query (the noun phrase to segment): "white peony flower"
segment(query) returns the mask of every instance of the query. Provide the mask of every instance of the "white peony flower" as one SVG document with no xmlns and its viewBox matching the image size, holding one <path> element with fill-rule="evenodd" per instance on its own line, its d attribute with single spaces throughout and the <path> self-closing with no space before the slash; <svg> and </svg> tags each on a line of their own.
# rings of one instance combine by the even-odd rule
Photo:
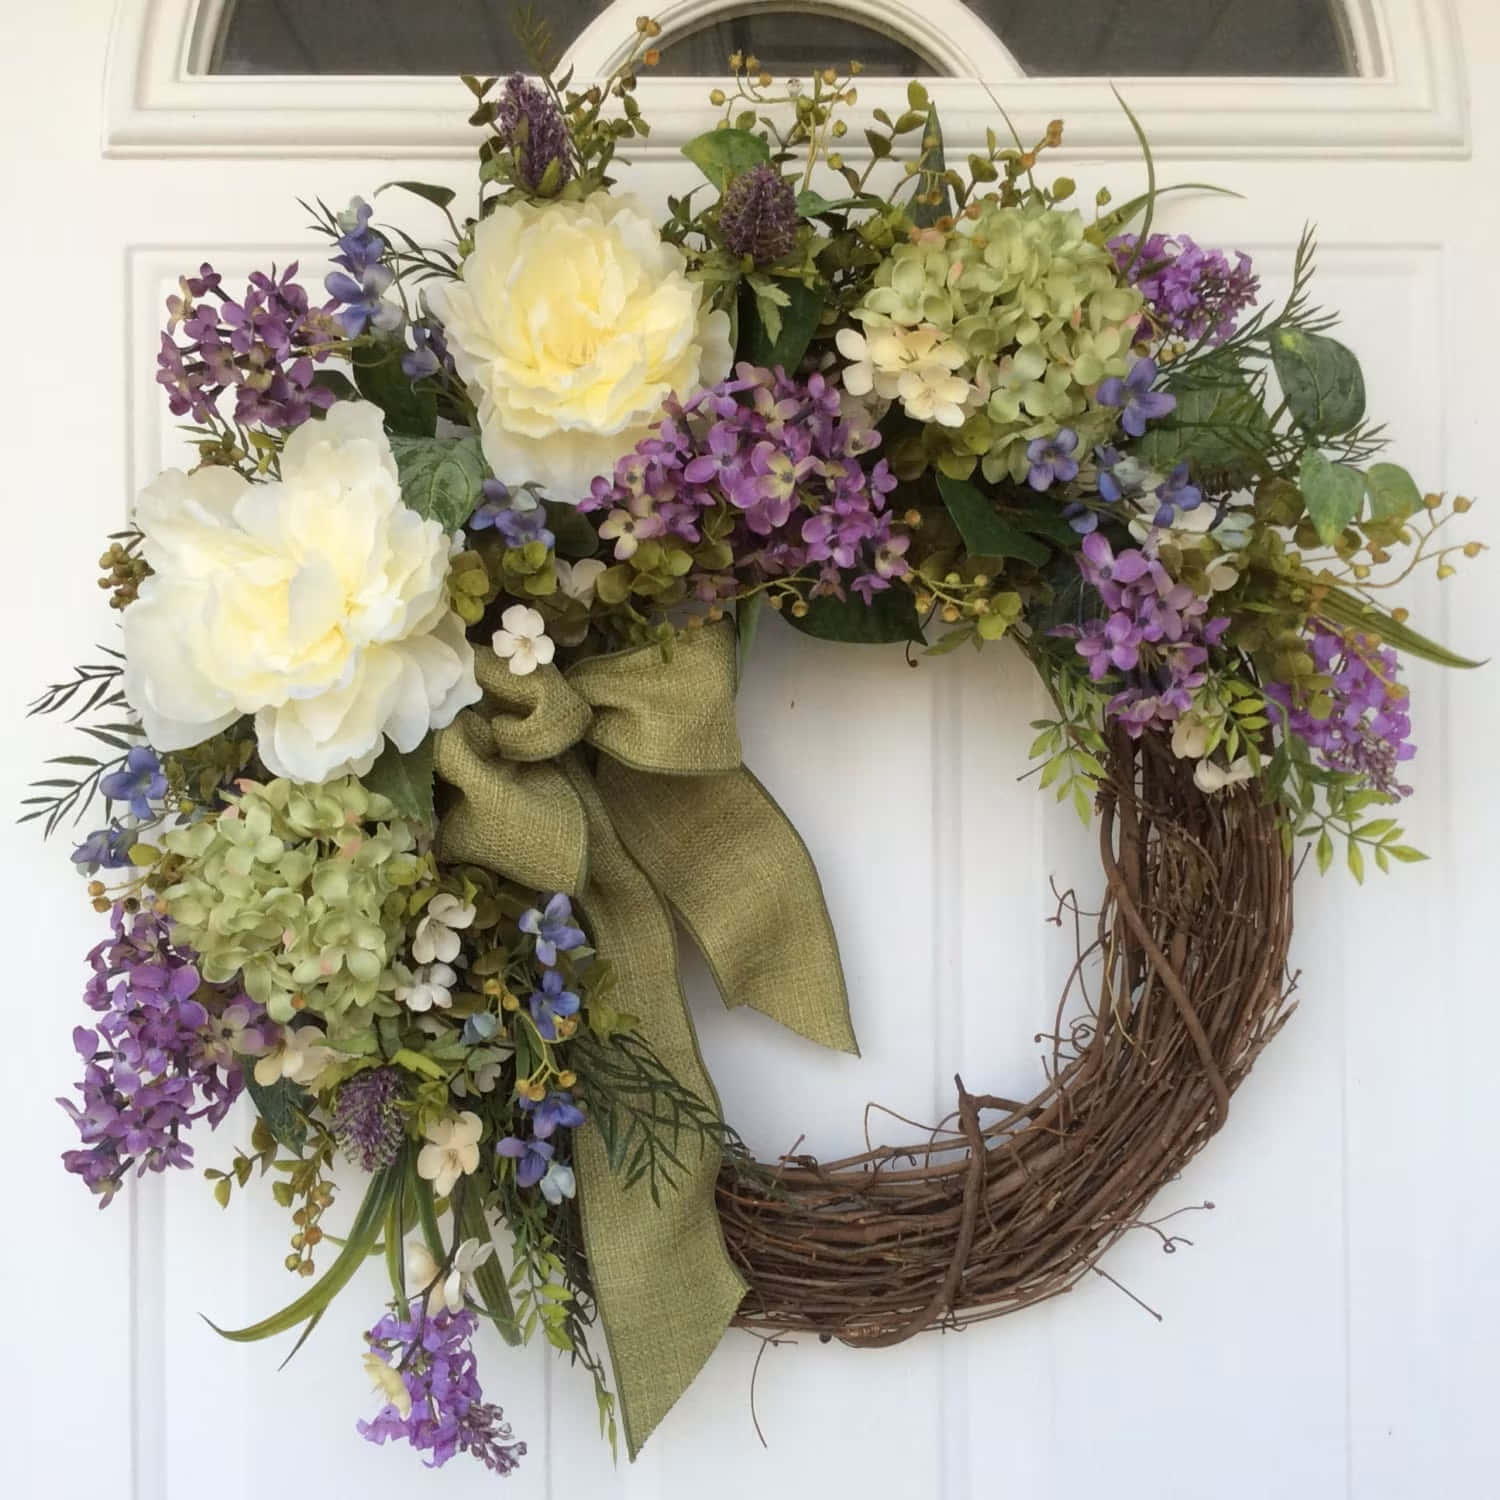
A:
<svg viewBox="0 0 1500 1500">
<path fill-rule="evenodd" d="M 436 963 L 449 965 L 457 958 L 461 946 L 458 932 L 468 928 L 476 918 L 476 907 L 447 892 L 438 892 L 429 902 L 414 934 L 411 949 L 413 956 L 421 966 Z"/>
<path fill-rule="evenodd" d="M 387 739 L 406 752 L 480 696 L 463 623 L 447 604 L 448 537 L 436 521 L 424 520 L 401 502 L 396 466 L 376 406 L 348 401 L 296 429 L 284 446 L 281 481 L 254 485 L 222 466 L 164 473 L 138 497 L 135 518 L 144 535 L 142 554 L 153 570 L 124 616 L 125 690 L 158 751 L 193 746 L 252 712 L 261 757 L 274 775 L 312 783 L 368 770 Z"/>
<path fill-rule="evenodd" d="M 516 675 L 527 675 L 536 670 L 537 666 L 551 663 L 555 653 L 555 643 L 545 634 L 545 622 L 539 611 L 523 605 L 512 605 L 502 613 L 502 628 L 494 633 L 492 644 L 495 654 L 508 662 L 509 670 Z"/>
<path fill-rule="evenodd" d="M 435 1191 L 440 1197 L 450 1194 L 461 1176 L 475 1171 L 479 1164 L 479 1141 L 483 1127 L 479 1116 L 470 1110 L 445 1116 L 426 1130 L 424 1145 L 418 1155 L 417 1168 L 420 1176 L 433 1182 Z"/>
<path fill-rule="evenodd" d="M 502 203 L 479 223 L 459 280 L 432 293 L 456 364 L 477 403 L 483 450 L 495 474 L 510 485 L 535 480 L 555 500 L 574 503 L 587 496 L 594 477 L 612 474 L 616 461 L 648 433 L 667 395 L 687 396 L 727 375 L 733 356 L 728 314 L 707 310 L 703 285 L 686 278 L 683 253 L 663 241 L 655 224 L 633 199 L 600 192 L 580 202 Z"/>
<path fill-rule="evenodd" d="M 398 973 L 410 976 L 394 988 L 394 999 L 412 1012 L 425 1012 L 434 1009 L 448 1009 L 452 1003 L 452 989 L 457 983 L 457 973 L 447 963 L 435 962 L 422 965 L 413 973 L 398 969 Z"/>
<path fill-rule="evenodd" d="M 1255 774 L 1248 754 L 1237 758 L 1227 768 L 1207 759 L 1200 760 L 1194 770 L 1194 781 L 1199 790 L 1211 794 L 1250 780 Z"/>
</svg>

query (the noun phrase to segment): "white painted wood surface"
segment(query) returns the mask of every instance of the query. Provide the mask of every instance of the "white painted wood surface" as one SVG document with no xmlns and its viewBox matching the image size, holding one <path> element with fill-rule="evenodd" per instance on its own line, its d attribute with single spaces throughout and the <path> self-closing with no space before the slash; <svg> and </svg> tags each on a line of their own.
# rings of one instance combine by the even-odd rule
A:
<svg viewBox="0 0 1500 1500">
<path fill-rule="evenodd" d="M 1402 1500 L 1493 1494 L 1500 1461 L 1492 1368 L 1500 1320 L 1500 1213 L 1493 1193 L 1496 850 L 1500 848 L 1495 671 L 1460 678 L 1412 672 L 1418 741 L 1411 834 L 1435 859 L 1365 888 L 1309 878 L 1298 892 L 1302 1007 L 1237 1097 L 1231 1123 L 1157 1206 L 1218 1205 L 1171 1223 L 1194 1242 L 1169 1258 L 1149 1232 L 1128 1238 L 1106 1265 L 1161 1321 L 1099 1278 L 1064 1299 L 982 1328 L 872 1353 L 804 1342 L 765 1353 L 755 1391 L 763 1448 L 748 1407 L 757 1343 L 732 1334 L 634 1468 L 613 1468 L 596 1439 L 589 1390 L 544 1352 L 483 1347 L 485 1383 L 533 1446 L 511 1496 L 646 1500 L 839 1495 L 954 1500 L 1010 1492 L 1047 1500 L 1265 1500 Z M 11 1425 L 5 1492 L 20 1499 L 249 1500 L 280 1489 L 333 1496 L 488 1495 L 496 1482 L 460 1459 L 431 1475 L 406 1450 L 376 1451 L 352 1432 L 371 1408 L 358 1339 L 384 1297 L 378 1266 L 359 1279 L 284 1373 L 275 1347 L 224 1345 L 197 1317 L 243 1322 L 286 1299 L 282 1213 L 251 1195 L 222 1214 L 195 1175 L 134 1185 L 103 1215 L 57 1164 L 72 1128 L 51 1100 L 70 1086 L 84 953 L 100 933 L 63 852 L 5 824 L 3 870 L 11 943 L 2 1100 L 9 1212 L 3 1262 L 9 1306 L 0 1383 Z M 899 653 L 824 646 L 767 623 L 741 697 L 747 758 L 792 814 L 819 860 L 843 943 L 865 1055 L 861 1062 L 818 1054 L 751 1013 L 726 1016 L 699 984 L 702 1041 L 730 1114 L 757 1150 L 853 1148 L 867 1099 L 922 1119 L 947 1109 L 955 1070 L 973 1087 L 1016 1093 L 1040 1077 L 1038 1046 L 1071 947 L 1050 924 L 1049 876 L 1086 894 L 1096 877 L 1087 836 L 1018 776 L 1039 698 L 1021 662 L 1001 651 L 906 667 Z M 233 274 L 307 244 L 296 195 L 337 201 L 403 174 L 467 181 L 438 126 L 377 163 L 324 136 L 326 159 L 225 159 L 257 144 L 206 118 L 201 155 L 146 141 L 131 161 L 105 157 L 108 4 L 57 0 L 0 17 L 0 148 L 10 340 L 0 368 L 10 539 L 0 699 L 13 716 L 0 761 L 0 797 L 13 806 L 43 756 L 69 749 L 53 725 L 14 721 L 24 699 L 110 631 L 92 564 L 134 489 L 175 453 L 170 421 L 151 378 L 160 302 L 178 272 L 206 257 Z M 1421 4 L 1387 6 L 1402 34 L 1462 35 L 1462 66 L 1442 78 L 1445 145 L 1416 157 L 1401 114 L 1358 125 L 1337 110 L 1302 138 L 1275 110 L 1238 114 L 1232 141 L 1200 84 L 1184 85 L 1179 114 L 1150 88 L 1179 155 L 1197 131 L 1223 155 L 1174 163 L 1174 176 L 1219 180 L 1246 198 L 1178 204 L 1168 219 L 1208 244 L 1244 245 L 1277 283 L 1305 218 L 1322 225 L 1321 297 L 1340 307 L 1399 457 L 1432 486 L 1485 488 L 1494 470 L 1500 26 L 1490 0 Z M 1496 570 L 1486 559 L 1443 588 L 1419 583 L 1409 600 L 1436 632 L 1482 655 L 1500 633 Z M 196 1144 L 208 1165 L 248 1130 L 242 1116 Z M 1325 162 L 1312 153 L 1345 130 L 1360 158 Z M 652 160 L 633 185 L 659 196 L 670 169 Z M 1344 85 L 1305 88 L 1301 120 Z M 1473 156 L 1452 153 L 1467 118 Z"/>
</svg>

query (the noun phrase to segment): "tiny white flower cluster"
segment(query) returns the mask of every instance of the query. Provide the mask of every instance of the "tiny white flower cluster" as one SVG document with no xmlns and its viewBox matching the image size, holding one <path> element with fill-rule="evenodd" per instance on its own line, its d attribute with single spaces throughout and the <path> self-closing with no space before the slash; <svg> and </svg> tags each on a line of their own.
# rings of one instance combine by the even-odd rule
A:
<svg viewBox="0 0 1500 1500">
<path fill-rule="evenodd" d="M 841 329 L 836 336 L 837 348 L 849 362 L 843 370 L 843 388 L 856 397 L 872 392 L 887 401 L 900 400 L 907 415 L 918 421 L 953 427 L 963 426 L 968 408 L 979 394 L 973 384 L 953 373 L 965 364 L 967 356 L 959 345 L 931 324 L 907 328 L 892 324 L 863 334 L 852 328 Z"/>
</svg>

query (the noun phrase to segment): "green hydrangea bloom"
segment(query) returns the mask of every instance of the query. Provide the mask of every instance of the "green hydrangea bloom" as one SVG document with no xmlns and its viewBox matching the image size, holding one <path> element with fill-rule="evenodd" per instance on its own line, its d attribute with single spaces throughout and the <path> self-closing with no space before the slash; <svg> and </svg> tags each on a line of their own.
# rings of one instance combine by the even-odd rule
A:
<svg viewBox="0 0 1500 1500">
<path fill-rule="evenodd" d="M 165 835 L 165 850 L 182 861 L 177 880 L 159 894 L 182 942 L 198 952 L 204 979 L 225 983 L 240 974 L 247 992 L 281 1023 L 300 1011 L 324 1016 L 333 1038 L 366 1028 L 374 1014 L 394 1014 L 392 959 L 404 936 L 409 890 L 422 871 L 413 832 L 389 800 L 348 777 L 313 787 L 279 779 L 267 784 L 245 783 L 224 812 Z"/>
<path fill-rule="evenodd" d="M 959 373 L 977 388 L 972 411 L 961 428 L 928 427 L 923 437 L 930 456 L 948 472 L 967 473 L 979 459 L 987 478 L 1021 480 L 1027 472 L 1026 444 L 1066 426 L 1079 432 L 1081 453 L 1113 433 L 1118 413 L 1093 403 L 1091 393 L 1103 379 L 1128 373 L 1130 341 L 1142 300 L 1136 288 L 1122 285 L 1108 250 L 1086 238 L 1081 214 L 1038 206 L 1004 207 L 991 203 L 974 219 L 964 219 L 946 236 L 930 232 L 897 247 L 877 270 L 875 283 L 854 315 L 867 327 L 934 325 L 957 344 L 967 358 Z"/>
</svg>

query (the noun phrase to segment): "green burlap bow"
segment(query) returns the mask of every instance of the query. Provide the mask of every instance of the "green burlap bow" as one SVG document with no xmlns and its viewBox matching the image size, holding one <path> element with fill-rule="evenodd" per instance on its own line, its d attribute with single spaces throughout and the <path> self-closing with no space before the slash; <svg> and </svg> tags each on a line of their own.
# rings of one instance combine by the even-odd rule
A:
<svg viewBox="0 0 1500 1500">
<path fill-rule="evenodd" d="M 667 652 L 654 646 L 588 659 L 563 672 L 550 665 L 517 677 L 487 649 L 477 651 L 477 673 L 485 698 L 437 737 L 436 773 L 459 792 L 440 829 L 442 858 L 481 865 L 539 891 L 566 891 L 578 901 L 599 952 L 615 966 L 622 1006 L 640 1018 L 640 1031 L 681 1084 L 716 1102 L 679 983 L 673 911 L 704 953 L 726 1005 L 749 1005 L 821 1045 L 856 1052 L 841 967 L 816 871 L 801 839 L 768 793 L 743 766 L 735 722 L 736 648 L 733 630 L 724 624 L 688 633 Z M 575 1161 L 588 1260 L 614 1369 L 627 1447 L 632 1457 L 713 1352 L 746 1289 L 725 1250 L 713 1198 L 719 1153 L 682 1143 L 686 1170 L 655 1205 L 642 1184 L 628 1190 L 610 1169 L 597 1130 L 587 1126 L 576 1135 Z"/>
</svg>

